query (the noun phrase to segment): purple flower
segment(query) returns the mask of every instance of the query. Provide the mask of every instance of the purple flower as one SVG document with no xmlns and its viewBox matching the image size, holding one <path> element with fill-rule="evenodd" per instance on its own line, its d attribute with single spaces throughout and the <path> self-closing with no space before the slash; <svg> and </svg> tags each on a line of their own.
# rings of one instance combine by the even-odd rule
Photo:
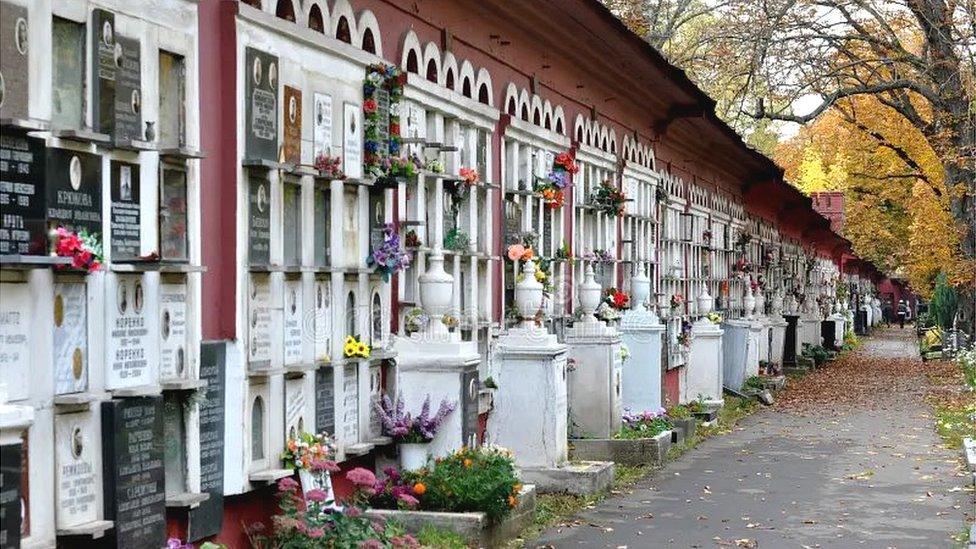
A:
<svg viewBox="0 0 976 549">
<path fill-rule="evenodd" d="M 278 480 L 278 487 L 279 491 L 290 492 L 295 490 L 299 488 L 299 483 L 291 477 L 286 477 Z"/>
<path fill-rule="evenodd" d="M 362 467 L 357 467 L 346 473 L 346 478 L 355 485 L 359 487 L 368 487 L 372 488 L 376 482 L 376 478 L 374 473 Z"/>
<path fill-rule="evenodd" d="M 414 507 L 419 504 L 419 500 L 413 496 L 407 493 L 402 493 L 395 497 L 399 501 L 403 503 L 409 507 Z"/>
<path fill-rule="evenodd" d="M 305 498 L 309 501 L 320 503 L 326 501 L 327 495 L 325 491 L 320 489 L 312 489 L 305 494 Z"/>
</svg>

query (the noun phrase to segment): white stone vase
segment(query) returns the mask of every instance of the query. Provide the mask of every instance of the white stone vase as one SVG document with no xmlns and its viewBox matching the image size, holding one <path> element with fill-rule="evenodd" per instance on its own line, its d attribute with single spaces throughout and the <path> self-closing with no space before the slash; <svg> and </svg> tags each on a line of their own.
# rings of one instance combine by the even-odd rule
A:
<svg viewBox="0 0 976 549">
<path fill-rule="evenodd" d="M 515 305 L 521 319 L 523 327 L 534 327 L 534 318 L 543 306 L 543 284 L 535 279 L 536 266 L 534 261 L 528 261 L 523 264 L 522 271 L 522 280 L 516 283 L 515 290 Z"/>
<path fill-rule="evenodd" d="M 402 443 L 398 445 L 399 459 L 401 470 L 406 471 L 412 471 L 419 470 L 427 465 L 430 443 Z"/>
<path fill-rule="evenodd" d="M 421 302 L 423 308 L 430 317 L 427 330 L 431 333 L 447 333 L 448 329 L 441 320 L 447 314 L 451 307 L 453 288 L 453 277 L 444 270 L 444 259 L 439 250 L 435 250 L 428 258 L 428 266 L 426 272 L 418 277 Z"/>
<path fill-rule="evenodd" d="M 645 268 L 642 264 L 637 274 L 632 277 L 631 282 L 631 302 L 633 310 L 642 307 L 647 307 L 650 294 L 650 286 L 651 282 L 645 271 Z"/>
<path fill-rule="evenodd" d="M 594 313 L 599 306 L 602 296 L 602 288 L 595 280 L 592 264 L 588 264 L 585 272 L 584 279 L 580 284 L 578 290 L 580 307 L 583 315 L 582 322 L 597 322 Z"/>
<path fill-rule="evenodd" d="M 698 314 L 703 317 L 711 312 L 714 301 L 714 298 L 709 293 L 707 285 L 704 281 L 701 285 L 701 291 L 696 299 L 697 303 Z"/>
<path fill-rule="evenodd" d="M 747 283 L 746 293 L 743 301 L 744 313 L 745 318 L 752 318 L 756 303 L 756 300 L 753 294 L 752 290 L 751 285 Z"/>
<path fill-rule="evenodd" d="M 756 292 L 755 299 L 755 311 L 756 315 L 761 316 L 765 316 L 765 296 L 762 288 Z"/>
</svg>

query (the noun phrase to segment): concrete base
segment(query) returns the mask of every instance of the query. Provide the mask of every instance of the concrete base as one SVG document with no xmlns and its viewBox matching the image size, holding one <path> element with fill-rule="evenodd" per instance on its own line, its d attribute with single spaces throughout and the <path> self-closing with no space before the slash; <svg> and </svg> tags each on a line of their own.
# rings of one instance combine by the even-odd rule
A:
<svg viewBox="0 0 976 549">
<path fill-rule="evenodd" d="M 470 546 L 483 547 L 499 547 L 508 540 L 517 537 L 521 531 L 532 523 L 535 517 L 536 501 L 536 487 L 532 485 L 524 485 L 519 495 L 519 503 L 505 518 L 498 522 L 491 522 L 485 513 L 477 512 L 458 513 L 446 512 L 372 509 L 365 512 L 367 517 L 384 521 L 393 520 L 401 524 L 408 533 L 417 534 L 427 525 L 456 533 Z"/>
<path fill-rule="evenodd" d="M 609 489 L 614 479 L 614 466 L 613 462 L 590 461 L 568 462 L 558 467 L 521 468 L 520 475 L 525 482 L 535 485 L 538 493 L 564 493 L 574 495 L 589 495 L 603 492 Z"/>
<path fill-rule="evenodd" d="M 723 394 L 723 364 L 722 343 L 723 329 L 707 320 L 700 320 L 693 325 L 692 331 L 693 335 L 687 366 L 680 372 L 680 403 L 686 403 L 691 402 L 701 397 L 712 400 L 721 399 Z"/>
<path fill-rule="evenodd" d="M 690 418 L 671 420 L 674 427 L 673 432 L 678 433 L 672 436 L 672 443 L 680 443 L 694 435 L 697 429 L 697 420 L 693 417 Z"/>
<path fill-rule="evenodd" d="M 633 466 L 642 465 L 660 465 L 664 463 L 667 453 L 671 446 L 672 435 L 671 431 L 665 431 L 652 438 L 630 439 L 573 439 L 569 440 L 571 460 L 589 460 L 610 461 L 616 464 Z"/>
</svg>

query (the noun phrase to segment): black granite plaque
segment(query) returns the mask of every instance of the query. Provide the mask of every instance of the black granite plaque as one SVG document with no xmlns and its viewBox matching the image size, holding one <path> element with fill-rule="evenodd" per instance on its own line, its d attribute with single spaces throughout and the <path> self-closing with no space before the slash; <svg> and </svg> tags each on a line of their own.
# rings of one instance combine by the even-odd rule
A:
<svg viewBox="0 0 976 549">
<path fill-rule="evenodd" d="M 16 549 L 20 547 L 21 535 L 21 489 L 23 472 L 22 467 L 22 446 L 20 443 L 0 446 L 0 549 Z"/>
<path fill-rule="evenodd" d="M 249 174 L 248 186 L 249 200 L 248 258 L 251 265 L 269 265 L 270 259 L 270 183 L 262 173 L 254 171 Z"/>
<path fill-rule="evenodd" d="M 48 220 L 73 231 L 84 229 L 91 233 L 102 234 L 102 201 L 101 156 L 64 149 L 48 149 L 45 176 Z"/>
<path fill-rule="evenodd" d="M 334 377 L 334 371 L 331 365 L 317 369 L 316 373 L 315 382 L 315 428 L 317 433 L 326 432 L 334 435 L 335 429 Z"/>
<path fill-rule="evenodd" d="M 208 494 L 210 498 L 188 512 L 188 541 L 196 541 L 219 533 L 222 527 L 224 470 L 225 392 L 225 343 L 220 341 L 201 342 L 200 355 L 200 378 L 208 382 L 203 401 L 199 406 L 200 466 L 200 491 Z"/>
<path fill-rule="evenodd" d="M 163 398 L 158 396 L 120 399 L 102 402 L 101 411 L 102 426 L 104 505 L 106 519 L 114 521 L 114 546 L 127 549 L 138 548 L 155 549 L 166 544 Z"/>
<path fill-rule="evenodd" d="M 30 138 L 24 132 L 4 131 L 0 136 L 0 211 L 0 254 L 28 254 L 43 255 L 47 254 L 44 180 L 44 149 L 43 140 Z"/>
<path fill-rule="evenodd" d="M 26 7 L 15 5 L 6 1 L 0 1 L 0 36 L 4 37 L 0 42 L 0 118 L 27 118 L 28 114 L 27 106 L 29 89 L 28 66 L 28 13 Z"/>
<path fill-rule="evenodd" d="M 113 260 L 138 258 L 140 251 L 141 226 L 140 221 L 140 193 L 139 166 L 112 160 L 111 165 L 111 247 Z"/>
<path fill-rule="evenodd" d="M 462 443 L 471 447 L 475 446 L 477 442 L 475 439 L 478 431 L 479 383 L 479 375 L 477 370 L 461 373 L 461 385 L 462 393 L 460 397 L 461 402 L 460 411 L 462 415 Z"/>
<path fill-rule="evenodd" d="M 370 251 L 374 250 L 382 246 L 384 239 L 385 209 L 385 193 L 383 189 L 374 187 L 369 190 L 368 214 L 370 233 Z"/>
<path fill-rule="evenodd" d="M 115 142 L 121 142 L 132 140 L 140 140 L 144 138 L 142 124 L 142 98 L 140 44 L 140 40 L 117 36 L 117 49 L 121 53 L 115 60 L 117 64 L 115 103 Z"/>
<path fill-rule="evenodd" d="M 250 159 L 278 160 L 278 100 L 279 69 L 277 57 L 252 48 L 247 48 L 245 58 L 245 102 L 245 129 L 246 133 L 245 146 L 245 156 Z"/>
<path fill-rule="evenodd" d="M 94 131 L 110 135 L 114 135 L 115 109 L 115 98 L 117 74 L 122 55 L 121 48 L 115 39 L 114 13 L 101 9 L 94 9 L 92 13 L 91 49 L 92 85 L 92 105 L 93 109 L 92 118 Z"/>
</svg>

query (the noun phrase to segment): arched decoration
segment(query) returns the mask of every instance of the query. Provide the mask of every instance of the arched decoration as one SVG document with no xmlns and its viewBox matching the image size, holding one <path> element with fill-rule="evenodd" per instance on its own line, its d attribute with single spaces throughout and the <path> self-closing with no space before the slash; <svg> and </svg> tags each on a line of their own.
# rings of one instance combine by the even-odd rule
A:
<svg viewBox="0 0 976 549">
<path fill-rule="evenodd" d="M 347 0 L 336 0 L 333 6 L 332 14 L 332 31 L 335 38 L 349 44 L 360 44 L 359 36 L 356 27 L 356 20 L 352 9 Z"/>
<path fill-rule="evenodd" d="M 413 31 L 408 31 L 405 35 L 402 43 L 401 54 L 401 69 L 407 72 L 419 73 L 420 62 L 423 56 L 421 46 L 419 40 Z"/>
<path fill-rule="evenodd" d="M 603 151 L 608 152 L 609 150 L 609 131 L 607 126 L 603 126 L 600 131 L 599 138 L 599 146 Z"/>
<path fill-rule="evenodd" d="M 629 134 L 625 134 L 622 143 L 622 158 L 630 163 L 634 161 L 632 154 L 633 150 L 631 146 L 631 140 Z"/>
<path fill-rule="evenodd" d="M 594 147 L 598 147 L 599 135 L 599 126 L 598 122 L 592 121 L 585 121 L 586 135 L 586 139 L 585 141 L 588 146 Z"/>
<path fill-rule="evenodd" d="M 565 131 L 566 127 L 565 122 L 565 115 L 561 105 L 557 105 L 553 112 L 554 127 L 554 131 L 559 134 L 565 135 Z"/>
<path fill-rule="evenodd" d="M 358 328 L 356 324 L 356 297 L 354 292 L 350 291 L 347 295 L 346 308 L 346 331 L 347 335 L 353 335 L 358 333 Z"/>
<path fill-rule="evenodd" d="M 254 397 L 251 408 L 251 461 L 257 461 L 265 459 L 264 422 L 265 422 L 264 399 L 259 395 Z"/>
<path fill-rule="evenodd" d="M 248 5 L 259 10 L 263 10 L 262 1 L 260 0 L 242 0 L 243 3 Z"/>
<path fill-rule="evenodd" d="M 543 104 L 543 127 L 548 130 L 552 130 L 552 106 L 549 100 L 545 100 Z"/>
<path fill-rule="evenodd" d="M 472 65 L 468 60 L 464 60 L 461 64 L 459 73 L 460 75 L 461 88 L 460 89 L 463 96 L 470 98 L 474 98 L 475 82 L 475 73 Z"/>
<path fill-rule="evenodd" d="M 574 123 L 574 132 L 575 140 L 579 143 L 584 144 L 586 143 L 587 133 L 586 124 L 583 118 L 582 114 L 577 114 Z"/>
<path fill-rule="evenodd" d="M 506 113 L 513 116 L 517 116 L 518 110 L 518 90 L 514 84 L 510 82 L 506 87 L 504 104 Z"/>
<path fill-rule="evenodd" d="M 328 22 L 327 12 L 317 2 L 311 2 L 306 16 L 308 28 L 320 33 L 325 34 L 327 28 L 331 28 L 331 26 Z"/>
<path fill-rule="evenodd" d="M 362 50 L 369 52 L 381 57 L 383 56 L 382 39 L 378 22 L 372 11 L 368 10 L 362 10 L 359 16 L 357 26 L 360 36 L 360 46 Z"/>
<path fill-rule="evenodd" d="M 541 98 L 535 95 L 533 95 L 530 102 L 531 108 L 532 123 L 537 126 L 542 127 L 543 117 L 543 106 Z"/>
<path fill-rule="evenodd" d="M 489 72 L 483 67 L 477 71 L 477 76 L 475 81 L 478 92 L 478 100 L 483 104 L 494 107 L 492 81 Z"/>
<path fill-rule="evenodd" d="M 441 57 L 439 49 L 433 42 L 428 42 L 424 48 L 423 59 L 424 74 L 427 80 L 436 84 L 442 84 L 441 75 Z"/>
<path fill-rule="evenodd" d="M 275 12 L 276 17 L 289 21 L 293 23 L 297 22 L 296 15 L 296 10 L 292 0 L 277 0 Z"/>
<path fill-rule="evenodd" d="M 444 87 L 453 90 L 458 90 L 457 84 L 458 74 L 458 69 L 456 59 L 451 52 L 444 52 L 442 60 L 441 69 L 443 74 L 444 82 Z"/>
<path fill-rule="evenodd" d="M 612 127 L 609 131 L 609 151 L 612 155 L 617 153 L 617 141 L 615 131 Z"/>
<path fill-rule="evenodd" d="M 524 121 L 530 121 L 530 101 L 529 96 L 527 91 L 523 88 L 520 92 L 519 97 L 519 117 Z"/>
</svg>

